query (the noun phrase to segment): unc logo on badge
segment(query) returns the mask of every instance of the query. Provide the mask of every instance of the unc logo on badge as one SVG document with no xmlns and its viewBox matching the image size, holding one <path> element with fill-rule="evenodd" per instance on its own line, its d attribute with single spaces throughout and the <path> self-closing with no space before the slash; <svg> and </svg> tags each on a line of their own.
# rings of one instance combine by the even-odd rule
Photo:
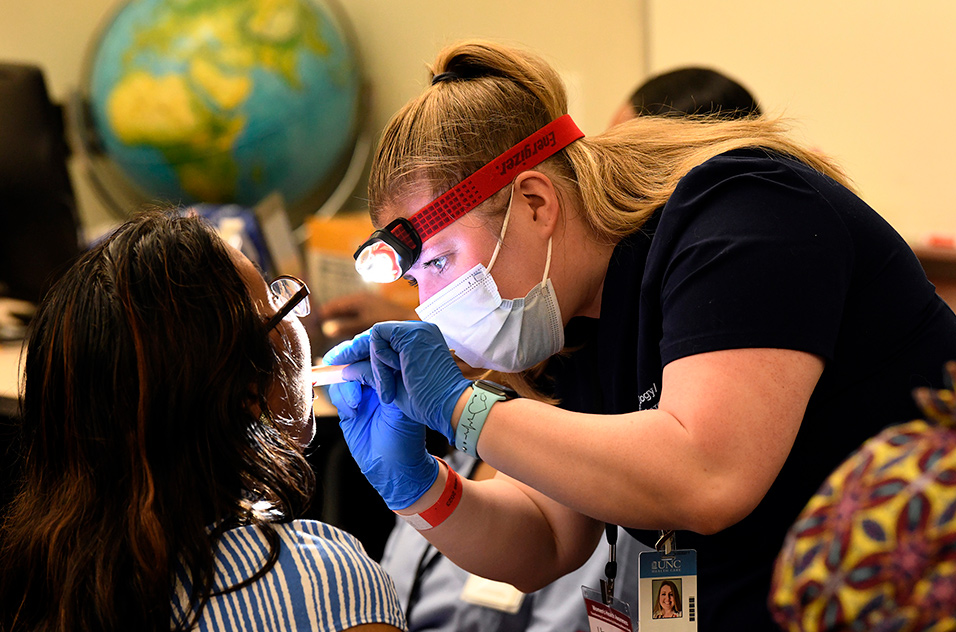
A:
<svg viewBox="0 0 956 632">
<path fill-rule="evenodd" d="M 661 560 L 656 560 L 651 562 L 651 569 L 653 573 L 666 572 L 680 572 L 681 568 L 681 559 L 663 559 Z"/>
</svg>

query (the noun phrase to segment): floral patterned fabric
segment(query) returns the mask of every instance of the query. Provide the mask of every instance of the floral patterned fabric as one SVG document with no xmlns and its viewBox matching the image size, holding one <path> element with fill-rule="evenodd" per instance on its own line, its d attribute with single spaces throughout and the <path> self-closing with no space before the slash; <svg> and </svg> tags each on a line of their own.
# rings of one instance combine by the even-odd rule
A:
<svg viewBox="0 0 956 632">
<path fill-rule="evenodd" d="M 918 389 L 914 394 L 926 418 L 891 427 L 866 442 L 829 477 L 792 526 L 776 563 L 769 604 L 776 621 L 787 631 L 867 630 L 884 632 L 956 630 L 956 401 L 951 383 L 956 380 L 956 362 L 949 363 L 950 390 Z"/>
</svg>

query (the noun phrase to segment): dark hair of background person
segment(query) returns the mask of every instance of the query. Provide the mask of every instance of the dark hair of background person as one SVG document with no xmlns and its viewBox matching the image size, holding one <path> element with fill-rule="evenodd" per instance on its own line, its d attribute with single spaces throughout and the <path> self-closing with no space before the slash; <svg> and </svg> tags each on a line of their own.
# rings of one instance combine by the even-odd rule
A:
<svg viewBox="0 0 956 632">
<path fill-rule="evenodd" d="M 710 115 L 729 119 L 762 114 L 757 101 L 745 87 L 720 72 L 706 68 L 689 67 L 682 68 L 656 75 L 638 87 L 630 97 L 630 102 L 636 115 Z"/>
<path fill-rule="evenodd" d="M 292 439 L 275 423 L 266 396 L 274 379 L 285 379 L 281 358 L 224 243 L 202 219 L 153 210 L 136 217 L 82 257 L 51 290 L 34 317 L 26 355 L 20 450 L 23 459 L 20 491 L 9 508 L 0 536 L 0 630 L 170 630 L 173 577 L 180 562 L 190 575 L 194 622 L 210 596 L 214 570 L 213 545 L 221 533 L 240 524 L 256 524 L 269 539 L 273 554 L 258 574 L 225 592 L 253 583 L 273 566 L 279 551 L 278 535 L 252 504 L 261 499 L 289 518 L 309 504 L 315 476 Z M 191 621 L 177 621 L 178 629 L 190 628 Z"/>
</svg>

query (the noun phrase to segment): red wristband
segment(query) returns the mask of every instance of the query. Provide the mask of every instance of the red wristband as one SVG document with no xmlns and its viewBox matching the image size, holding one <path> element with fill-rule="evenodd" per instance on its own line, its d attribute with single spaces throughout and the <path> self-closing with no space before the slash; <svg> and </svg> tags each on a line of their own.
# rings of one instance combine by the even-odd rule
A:
<svg viewBox="0 0 956 632">
<path fill-rule="evenodd" d="M 444 465 L 448 473 L 444 489 L 438 500 L 430 507 L 420 513 L 407 515 L 397 514 L 417 530 L 422 531 L 436 527 L 446 520 L 456 508 L 461 499 L 462 483 L 460 476 L 441 459 L 434 457 Z"/>
</svg>

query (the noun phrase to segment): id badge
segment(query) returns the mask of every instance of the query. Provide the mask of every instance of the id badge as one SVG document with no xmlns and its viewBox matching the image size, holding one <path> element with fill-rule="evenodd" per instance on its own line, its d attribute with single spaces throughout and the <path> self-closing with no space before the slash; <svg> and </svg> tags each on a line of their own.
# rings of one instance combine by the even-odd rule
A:
<svg viewBox="0 0 956 632">
<path fill-rule="evenodd" d="M 697 563 L 695 550 L 675 550 L 666 553 L 659 551 L 650 551 L 642 552 L 639 557 L 639 627 L 642 632 L 697 632 Z"/>
<path fill-rule="evenodd" d="M 611 604 L 604 604 L 601 591 L 582 586 L 590 632 L 633 632 L 633 624 L 630 614 L 628 604 L 615 598 L 611 598 Z"/>
</svg>

